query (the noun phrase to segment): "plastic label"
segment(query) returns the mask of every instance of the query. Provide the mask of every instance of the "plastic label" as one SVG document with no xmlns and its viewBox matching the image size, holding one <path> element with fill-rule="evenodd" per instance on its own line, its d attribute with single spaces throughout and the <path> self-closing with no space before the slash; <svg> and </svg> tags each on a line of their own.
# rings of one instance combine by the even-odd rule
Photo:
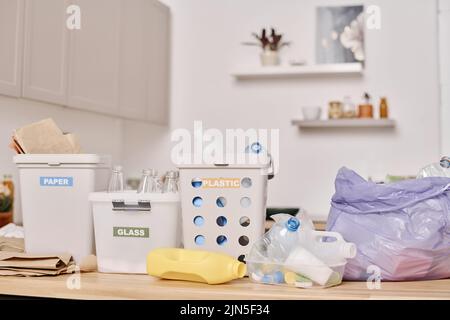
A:
<svg viewBox="0 0 450 320">
<path fill-rule="evenodd" d="M 202 179 L 203 183 L 203 188 L 207 189 L 212 188 L 240 188 L 240 179 L 238 178 L 204 178 Z"/>
<path fill-rule="evenodd" d="M 142 238 L 149 238 L 149 228 L 131 227 L 113 227 L 113 237 L 123 237 Z"/>
<path fill-rule="evenodd" d="M 73 177 L 40 177 L 40 186 L 47 187 L 73 187 Z"/>
</svg>

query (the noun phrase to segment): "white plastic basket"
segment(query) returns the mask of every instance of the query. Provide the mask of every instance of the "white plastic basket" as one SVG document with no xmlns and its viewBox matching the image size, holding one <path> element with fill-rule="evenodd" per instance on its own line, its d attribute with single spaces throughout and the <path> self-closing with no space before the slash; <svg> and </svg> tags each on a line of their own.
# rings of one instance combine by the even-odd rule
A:
<svg viewBox="0 0 450 320">
<path fill-rule="evenodd" d="M 190 249 L 200 249 L 225 253 L 244 261 L 246 255 L 249 251 L 253 242 L 257 240 L 263 235 L 265 227 L 267 188 L 267 170 L 270 164 L 266 160 L 255 164 L 233 165 L 222 164 L 210 165 L 180 165 L 180 181 L 184 247 Z"/>
<path fill-rule="evenodd" d="M 172 248 L 180 246 L 180 235 L 181 231 L 180 216 L 180 199 L 178 194 L 168 193 L 151 193 L 139 194 L 135 192 L 125 192 L 121 193 L 91 193 L 89 197 L 92 204 L 93 210 L 95 236 L 98 268 L 99 272 L 112 273 L 146 273 L 146 255 L 155 248 L 166 247 Z"/>
<path fill-rule="evenodd" d="M 95 253 L 92 217 L 88 199 L 88 193 L 105 189 L 110 169 L 110 157 L 91 154 L 24 154 L 14 156 L 14 161 L 19 169 L 23 220 L 25 235 L 25 251 L 32 254 L 52 254 L 66 252 L 72 255 L 77 263 L 81 263 L 86 256 Z"/>
</svg>

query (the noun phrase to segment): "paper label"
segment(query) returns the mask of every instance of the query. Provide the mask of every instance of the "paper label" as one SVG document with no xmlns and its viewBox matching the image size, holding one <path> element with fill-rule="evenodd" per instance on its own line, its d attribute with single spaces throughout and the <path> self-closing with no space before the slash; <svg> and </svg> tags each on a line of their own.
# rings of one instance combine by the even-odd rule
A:
<svg viewBox="0 0 450 320">
<path fill-rule="evenodd" d="M 40 177 L 40 186 L 47 187 L 73 187 L 73 177 Z"/>
</svg>

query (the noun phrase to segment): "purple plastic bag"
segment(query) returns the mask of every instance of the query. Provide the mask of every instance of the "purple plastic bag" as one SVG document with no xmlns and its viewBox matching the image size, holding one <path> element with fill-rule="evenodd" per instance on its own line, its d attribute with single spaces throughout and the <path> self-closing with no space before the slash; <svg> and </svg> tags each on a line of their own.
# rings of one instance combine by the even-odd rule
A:
<svg viewBox="0 0 450 320">
<path fill-rule="evenodd" d="M 402 181 L 397 183 L 383 185 L 368 182 L 353 171 L 343 168 L 338 171 L 335 183 L 336 192 L 332 199 L 331 209 L 327 225 L 327 230 L 341 233 L 346 241 L 355 243 L 358 248 L 357 256 L 347 262 L 344 278 L 348 280 L 366 280 L 373 273 L 367 269 L 370 265 L 374 265 L 380 268 L 382 280 L 394 281 L 450 278 L 450 178 L 436 177 Z"/>
</svg>

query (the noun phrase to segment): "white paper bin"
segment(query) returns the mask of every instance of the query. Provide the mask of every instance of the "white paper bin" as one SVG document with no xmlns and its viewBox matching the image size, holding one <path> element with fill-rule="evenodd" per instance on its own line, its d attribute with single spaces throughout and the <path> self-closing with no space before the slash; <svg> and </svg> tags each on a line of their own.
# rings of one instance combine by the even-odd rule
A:
<svg viewBox="0 0 450 320">
<path fill-rule="evenodd" d="M 146 273 L 146 258 L 148 253 L 155 248 L 175 248 L 180 246 L 181 232 L 180 199 L 178 194 L 170 193 L 138 193 L 132 191 L 120 193 L 92 193 L 89 198 L 92 204 L 93 210 L 98 270 L 107 273 Z"/>
<path fill-rule="evenodd" d="M 14 161 L 19 169 L 22 212 L 25 235 L 25 251 L 34 254 L 51 254 L 67 252 L 72 255 L 77 263 L 81 262 L 84 257 L 95 253 L 95 249 L 92 216 L 88 199 L 89 193 L 105 189 L 109 175 L 110 163 L 110 157 L 91 154 L 25 154 L 15 156 Z"/>
</svg>

